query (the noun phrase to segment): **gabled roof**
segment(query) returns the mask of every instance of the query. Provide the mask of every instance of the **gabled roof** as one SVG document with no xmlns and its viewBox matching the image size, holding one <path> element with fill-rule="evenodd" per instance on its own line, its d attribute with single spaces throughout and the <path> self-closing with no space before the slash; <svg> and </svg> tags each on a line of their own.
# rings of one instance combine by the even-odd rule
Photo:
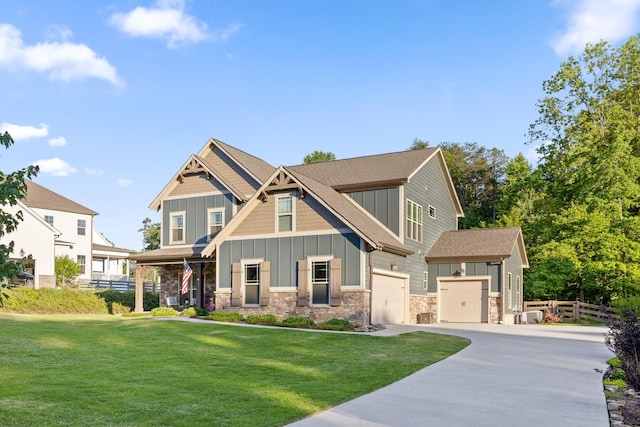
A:
<svg viewBox="0 0 640 427">
<path fill-rule="evenodd" d="M 38 208 L 66 212 L 90 215 L 93 216 L 98 215 L 98 212 L 92 210 L 52 191 L 30 180 L 25 179 L 25 184 L 27 187 L 26 195 L 24 199 L 22 199 L 25 205 L 31 208 Z"/>
<path fill-rule="evenodd" d="M 523 267 L 528 267 L 528 261 L 521 230 L 518 226 L 510 228 L 493 228 L 447 231 L 443 232 L 425 258 L 429 262 L 445 262 L 449 260 L 468 261 L 476 260 L 481 261 L 500 260 L 511 257 L 515 246 L 519 250 Z"/>
<path fill-rule="evenodd" d="M 236 227 L 244 221 L 255 207 L 263 200 L 264 194 L 271 191 L 289 188 L 295 188 L 305 197 L 310 195 L 338 218 L 347 226 L 374 248 L 380 250 L 402 255 L 409 255 L 414 252 L 405 246 L 389 231 L 369 215 L 347 196 L 341 194 L 328 186 L 300 173 L 281 166 L 271 176 L 247 203 L 243 209 L 239 211 L 205 248 L 202 252 L 203 257 L 211 256 L 218 244 L 229 236 Z"/>
<path fill-rule="evenodd" d="M 292 171 L 303 174 L 336 190 L 342 192 L 371 189 L 404 185 L 429 161 L 435 158 L 440 165 L 445 183 L 453 201 L 455 211 L 458 217 L 464 216 L 462 206 L 459 201 L 453 182 L 446 166 L 445 160 L 439 147 L 411 150 L 324 162 L 292 166 L 287 168 Z"/>
<path fill-rule="evenodd" d="M 129 259 L 134 260 L 139 263 L 165 261 L 175 261 L 184 259 L 188 259 L 196 257 L 200 257 L 203 246 L 182 246 L 178 247 L 169 247 L 133 254 L 129 256 Z"/>
<path fill-rule="evenodd" d="M 161 207 L 161 203 L 181 181 L 186 175 L 205 173 L 214 178 L 224 186 L 239 200 L 246 201 L 248 198 L 244 191 L 234 184 L 222 174 L 216 172 L 216 168 L 206 160 L 206 156 L 214 147 L 219 149 L 230 159 L 234 162 L 239 169 L 243 171 L 256 181 L 257 185 L 261 185 L 273 172 L 275 168 L 264 161 L 215 139 L 211 138 L 205 144 L 197 154 L 192 154 L 164 188 L 149 205 L 149 209 L 159 210 Z"/>
</svg>

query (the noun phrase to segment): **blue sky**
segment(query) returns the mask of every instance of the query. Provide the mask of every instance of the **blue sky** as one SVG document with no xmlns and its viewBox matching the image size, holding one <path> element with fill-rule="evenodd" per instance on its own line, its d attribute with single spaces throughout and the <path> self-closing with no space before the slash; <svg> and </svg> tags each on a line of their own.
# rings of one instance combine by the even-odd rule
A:
<svg viewBox="0 0 640 427">
<path fill-rule="evenodd" d="M 98 212 L 94 225 L 118 247 L 142 250 L 141 222 L 147 217 L 159 222 L 159 215 L 147 207 L 189 157 L 213 137 L 269 161 L 273 166 L 299 164 L 313 150 L 331 151 L 339 158 L 406 150 L 416 137 L 437 146 L 440 142 L 476 142 L 482 146 L 502 148 L 510 158 L 522 152 L 534 161 L 534 153 L 524 134 L 537 116 L 536 103 L 543 95 L 541 86 L 568 56 L 581 53 L 585 43 L 606 40 L 617 46 L 640 31 L 640 0 L 512 0 L 492 1 L 464 0 L 170 0 L 48 1 L 4 0 L 0 32 L 0 131 L 9 130 L 17 143 L 0 154 L 0 170 L 9 172 L 33 163 L 42 167 L 36 182 Z"/>
</svg>

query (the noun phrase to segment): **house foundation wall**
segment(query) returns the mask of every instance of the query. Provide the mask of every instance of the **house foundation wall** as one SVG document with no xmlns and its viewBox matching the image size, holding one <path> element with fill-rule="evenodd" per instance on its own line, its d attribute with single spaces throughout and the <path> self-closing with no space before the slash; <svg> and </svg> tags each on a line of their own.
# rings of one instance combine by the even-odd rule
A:
<svg viewBox="0 0 640 427">
<path fill-rule="evenodd" d="M 427 318 L 431 319 L 434 324 L 437 320 L 437 297 L 434 295 L 410 295 L 410 323 L 415 324 L 425 320 L 417 319 L 423 315 L 427 315 Z"/>
<path fill-rule="evenodd" d="M 269 304 L 264 306 L 231 306 L 231 293 L 226 290 L 215 292 L 216 305 L 218 310 L 237 312 L 246 317 L 255 314 L 271 314 L 275 316 L 281 321 L 290 316 L 302 316 L 307 317 L 317 323 L 322 323 L 334 318 L 345 319 L 357 326 L 365 326 L 369 324 L 370 314 L 369 291 L 363 290 L 341 292 L 341 304 L 337 306 L 297 306 L 297 291 L 284 291 L 271 292 L 269 298 Z"/>
</svg>

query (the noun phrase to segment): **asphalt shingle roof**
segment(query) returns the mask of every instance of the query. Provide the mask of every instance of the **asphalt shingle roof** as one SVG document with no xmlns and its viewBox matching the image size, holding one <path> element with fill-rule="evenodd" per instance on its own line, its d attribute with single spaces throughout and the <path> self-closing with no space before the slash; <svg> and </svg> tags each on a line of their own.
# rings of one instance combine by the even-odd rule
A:
<svg viewBox="0 0 640 427">
<path fill-rule="evenodd" d="M 52 191 L 30 180 L 24 180 L 27 187 L 26 197 L 22 200 L 24 204 L 31 208 L 38 208 L 45 209 L 90 215 L 98 215 L 98 212 L 92 210 Z"/>
<path fill-rule="evenodd" d="M 426 256 L 427 261 L 434 261 L 439 259 L 454 258 L 467 258 L 472 259 L 510 257 L 521 233 L 521 228 L 511 227 L 513 228 L 494 228 L 448 231 L 443 232 L 437 241 Z"/>
</svg>

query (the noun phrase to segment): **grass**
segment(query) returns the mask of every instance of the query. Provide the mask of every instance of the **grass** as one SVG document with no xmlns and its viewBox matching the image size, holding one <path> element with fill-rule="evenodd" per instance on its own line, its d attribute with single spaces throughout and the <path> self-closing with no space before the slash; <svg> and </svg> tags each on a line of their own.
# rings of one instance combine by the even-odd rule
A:
<svg viewBox="0 0 640 427">
<path fill-rule="evenodd" d="M 232 426 L 278 426 L 302 418 L 391 383 L 464 348 L 468 342 L 460 338 L 420 332 L 391 337 L 378 337 L 361 334 L 342 334 L 175 321 L 114 316 L 0 315 L 0 426 L 190 426 L 199 425 Z"/>
</svg>

